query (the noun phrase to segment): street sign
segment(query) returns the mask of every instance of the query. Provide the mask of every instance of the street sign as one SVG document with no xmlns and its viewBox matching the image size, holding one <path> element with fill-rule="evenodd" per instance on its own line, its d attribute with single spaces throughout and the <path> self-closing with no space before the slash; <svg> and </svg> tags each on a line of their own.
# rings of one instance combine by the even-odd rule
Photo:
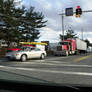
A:
<svg viewBox="0 0 92 92">
<path fill-rule="evenodd" d="M 66 8 L 65 11 L 65 15 L 68 16 L 73 16 L 73 8 L 72 7 L 70 8 Z"/>
</svg>

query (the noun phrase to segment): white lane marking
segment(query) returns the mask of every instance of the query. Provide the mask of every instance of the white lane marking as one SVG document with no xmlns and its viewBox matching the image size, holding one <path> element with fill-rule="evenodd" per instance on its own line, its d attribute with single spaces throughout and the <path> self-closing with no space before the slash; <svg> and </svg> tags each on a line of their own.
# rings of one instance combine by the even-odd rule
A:
<svg viewBox="0 0 92 92">
<path fill-rule="evenodd" d="M 15 68 L 19 70 L 24 70 L 37 72 L 42 72 L 53 73 L 57 73 L 66 74 L 75 75 L 79 75 L 92 76 L 92 73 L 82 72 L 75 72 L 65 71 L 61 71 L 49 70 L 45 70 L 30 68 L 32 69 L 26 68 Z"/>
<path fill-rule="evenodd" d="M 32 61 L 28 62 L 22 62 L 25 63 L 60 63 L 58 64 L 63 63 L 68 63 L 68 62 L 56 61 L 48 61 L 36 60 L 38 61 L 34 61 L 30 62 Z"/>
<path fill-rule="evenodd" d="M 74 67 L 72 66 L 77 67 L 87 67 L 92 68 L 92 65 L 78 65 L 72 64 L 66 63 L 68 64 L 65 63 L 64 65 L 64 62 L 59 63 L 47 62 L 42 63 L 34 62 L 23 62 L 23 64 L 33 64 L 37 65 L 35 64 L 42 65 L 46 65 L 59 66 L 69 66 Z M 63 63 L 63 64 L 62 65 L 62 63 Z"/>
<path fill-rule="evenodd" d="M 1 68 L 6 66 L 0 66 Z"/>
<path fill-rule="evenodd" d="M 57 74 L 55 73 L 59 74 L 63 74 L 76 75 L 88 76 L 92 76 L 92 73 L 84 72 L 77 72 L 65 71 L 61 71 L 51 70 L 47 70 L 43 69 L 42 71 L 42 69 L 28 68 L 20 68 L 22 67 L 19 68 L 15 67 L 11 67 L 3 66 L 2 68 L 6 69 L 7 72 L 8 69 L 17 70 L 22 70 L 23 72 L 23 70 L 27 71 L 40 72 L 50 73 L 54 73 Z"/>
</svg>

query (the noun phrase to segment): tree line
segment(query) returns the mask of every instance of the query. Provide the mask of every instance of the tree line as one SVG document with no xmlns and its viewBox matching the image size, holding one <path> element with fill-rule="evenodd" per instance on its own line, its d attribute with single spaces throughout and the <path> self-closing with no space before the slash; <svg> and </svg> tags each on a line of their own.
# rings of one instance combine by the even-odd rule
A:
<svg viewBox="0 0 92 92">
<path fill-rule="evenodd" d="M 40 28 L 45 27 L 46 25 L 47 20 L 44 20 L 45 17 L 44 16 L 42 13 L 43 12 L 36 12 L 34 7 L 31 6 L 28 10 L 24 5 L 19 6 L 15 4 L 14 0 L 0 0 L 0 39 L 2 39 L 6 41 L 7 41 L 8 45 L 10 45 L 8 44 L 12 42 L 27 41 L 35 41 L 36 38 L 37 40 L 40 36 Z"/>
</svg>

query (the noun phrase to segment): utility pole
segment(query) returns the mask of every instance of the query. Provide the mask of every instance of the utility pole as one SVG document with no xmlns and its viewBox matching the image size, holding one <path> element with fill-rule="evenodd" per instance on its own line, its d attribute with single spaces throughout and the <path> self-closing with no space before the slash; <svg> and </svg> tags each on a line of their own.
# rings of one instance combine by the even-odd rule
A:
<svg viewBox="0 0 92 92">
<path fill-rule="evenodd" d="M 58 15 L 61 15 L 62 21 L 62 31 L 63 39 L 61 40 L 64 40 L 64 17 L 65 13 L 63 13 Z"/>
<path fill-rule="evenodd" d="M 63 39 L 64 41 L 64 15 L 62 15 L 62 29 Z"/>
<path fill-rule="evenodd" d="M 61 40 L 64 40 L 64 18 L 65 14 L 67 16 L 73 16 L 73 8 L 71 6 L 70 8 L 66 8 L 65 12 L 66 11 L 65 13 L 58 14 L 61 15 L 62 21 L 62 33 L 63 39 Z"/>
<path fill-rule="evenodd" d="M 82 41 L 83 39 L 83 29 L 82 27 L 81 31 Z"/>
</svg>

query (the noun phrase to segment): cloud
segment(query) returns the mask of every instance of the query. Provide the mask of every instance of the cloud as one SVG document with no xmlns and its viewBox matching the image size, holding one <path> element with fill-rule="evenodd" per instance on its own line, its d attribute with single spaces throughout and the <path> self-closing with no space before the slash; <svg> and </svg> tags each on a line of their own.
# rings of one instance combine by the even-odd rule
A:
<svg viewBox="0 0 92 92">
<path fill-rule="evenodd" d="M 46 27 L 42 29 L 44 31 L 41 32 L 41 36 L 39 40 L 42 41 L 49 41 L 50 39 L 50 42 L 59 42 L 60 38 L 59 40 L 59 34 L 62 34 L 59 32 L 54 31 L 51 29 Z M 44 36 L 43 37 L 43 35 L 44 35 Z"/>
<path fill-rule="evenodd" d="M 92 32 L 87 32 L 83 31 L 83 40 L 88 39 L 92 44 Z M 82 32 L 77 32 L 77 36 L 81 39 L 82 39 Z"/>
<path fill-rule="evenodd" d="M 77 7 L 77 5 L 81 5 L 80 6 L 84 12 L 84 10 L 92 10 L 92 1 L 90 0 L 75 0 L 77 1 L 73 0 L 24 0 L 24 3 L 27 7 L 34 6 L 36 11 L 38 11 L 43 12 L 43 13 L 45 17 L 45 19 L 47 19 L 48 20 L 47 25 L 47 27 L 41 29 L 42 31 L 41 35 L 42 35 L 40 39 L 45 39 L 45 40 L 47 39 L 51 41 L 54 40 L 58 40 L 57 38 L 59 33 L 63 32 L 62 31 L 61 16 L 59 14 L 63 12 L 65 12 L 65 8 L 72 7 L 73 7 L 74 12 L 75 11 Z M 70 26 L 79 36 L 79 32 L 80 34 L 81 32 L 82 27 L 85 31 L 86 33 L 87 31 L 87 37 L 85 33 L 84 35 L 84 38 L 88 38 L 91 39 L 92 23 L 92 13 L 83 13 L 80 18 L 76 18 L 75 15 L 71 17 L 66 17 L 65 15 L 64 19 L 64 23 L 65 27 L 64 25 L 65 30 L 69 30 L 68 29 Z M 49 31 L 49 35 L 48 33 Z"/>
<path fill-rule="evenodd" d="M 22 4 L 25 5 L 26 8 L 29 8 L 31 5 L 31 0 L 22 0 Z"/>
<path fill-rule="evenodd" d="M 90 42 L 91 44 L 92 42 L 92 38 L 88 38 L 88 39 Z"/>
<path fill-rule="evenodd" d="M 52 8 L 52 4 L 48 2 L 50 1 L 48 0 L 34 0 L 37 4 L 38 2 L 38 8 L 39 6 L 45 9 L 46 10 L 48 10 Z"/>
</svg>

